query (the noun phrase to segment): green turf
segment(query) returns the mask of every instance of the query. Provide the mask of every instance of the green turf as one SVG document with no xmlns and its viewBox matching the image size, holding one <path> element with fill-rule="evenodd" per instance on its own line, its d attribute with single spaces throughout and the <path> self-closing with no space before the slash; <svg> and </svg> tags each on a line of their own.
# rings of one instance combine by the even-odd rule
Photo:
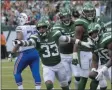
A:
<svg viewBox="0 0 112 90">
<path fill-rule="evenodd" d="M 1 64 L 1 80 L 2 78 L 1 83 L 1 88 L 4 89 L 17 89 L 17 85 L 16 84 L 13 76 L 13 72 L 14 62 L 8 62 L 5 60 L 3 61 L 2 59 L 3 62 Z M 25 89 L 34 89 L 35 87 L 34 86 L 34 82 L 32 77 L 31 72 L 28 66 L 23 72 L 22 74 L 23 78 L 23 85 Z M 54 88 L 60 88 L 58 81 L 56 80 L 54 84 Z M 73 78 L 71 86 L 71 89 L 74 89 L 74 78 Z M 45 85 L 42 77 L 42 89 L 45 89 Z M 89 89 L 90 81 L 90 79 L 87 84 L 86 89 Z M 111 87 L 111 85 L 108 81 L 108 89 L 112 90 L 110 89 Z M 42 67 L 40 71 L 41 73 L 41 78 L 42 76 Z"/>
</svg>

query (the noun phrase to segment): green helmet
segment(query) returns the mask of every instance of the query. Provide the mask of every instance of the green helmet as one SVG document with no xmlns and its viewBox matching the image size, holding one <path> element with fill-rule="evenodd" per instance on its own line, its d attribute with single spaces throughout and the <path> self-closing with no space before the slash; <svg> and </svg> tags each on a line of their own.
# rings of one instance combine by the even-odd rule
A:
<svg viewBox="0 0 112 90">
<path fill-rule="evenodd" d="M 102 48 L 108 47 L 107 46 L 108 44 L 112 42 L 112 32 L 107 32 L 103 34 L 101 38 L 100 44 Z"/>
<path fill-rule="evenodd" d="M 82 15 L 89 20 L 93 20 L 96 16 L 96 12 L 95 7 L 92 2 L 86 2 L 83 4 Z"/>
<path fill-rule="evenodd" d="M 96 23 L 97 22 L 93 22 L 89 24 L 88 28 L 88 32 L 89 34 L 95 31 L 100 31 L 101 27 L 100 24 Z"/>
<path fill-rule="evenodd" d="M 49 31 L 49 29 L 50 25 L 49 20 L 48 21 L 45 17 L 41 17 L 41 20 L 40 18 L 36 25 L 36 27 L 39 32 L 41 36 L 46 36 Z M 44 32 L 40 30 L 42 29 L 41 28 L 46 30 Z"/>
<path fill-rule="evenodd" d="M 71 16 L 72 14 L 70 9 L 65 7 L 66 8 L 60 8 L 59 15 L 60 19 L 64 25 L 68 25 L 66 26 L 70 25 L 71 21 Z"/>
<path fill-rule="evenodd" d="M 72 15 L 76 18 L 78 18 L 80 15 L 79 11 L 76 9 L 76 6 L 73 6 L 72 9 Z"/>
<path fill-rule="evenodd" d="M 98 41 L 99 39 L 99 32 L 101 28 L 101 27 L 98 23 L 94 22 L 93 22 L 89 24 L 88 29 L 89 36 L 95 41 Z M 93 37 L 92 34 L 95 33 L 97 34 Z"/>
</svg>

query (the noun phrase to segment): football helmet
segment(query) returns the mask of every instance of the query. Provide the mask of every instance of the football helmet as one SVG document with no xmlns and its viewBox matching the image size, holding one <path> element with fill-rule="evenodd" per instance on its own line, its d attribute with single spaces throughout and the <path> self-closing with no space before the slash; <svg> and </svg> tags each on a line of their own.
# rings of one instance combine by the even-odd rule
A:
<svg viewBox="0 0 112 90">
<path fill-rule="evenodd" d="M 83 5 L 82 11 L 82 15 L 87 19 L 89 20 L 93 20 L 96 16 L 96 11 L 95 6 L 91 3 L 93 2 L 85 2 Z"/>
<path fill-rule="evenodd" d="M 60 19 L 64 25 L 68 26 L 69 24 L 70 26 L 71 20 L 71 14 L 72 16 L 70 9 L 65 7 L 66 8 L 60 8 L 59 15 Z"/>
<path fill-rule="evenodd" d="M 20 26 L 25 24 L 28 23 L 28 16 L 24 13 L 20 13 L 19 18 L 18 16 L 17 21 L 18 25 L 20 25 Z"/>
<path fill-rule="evenodd" d="M 80 15 L 79 11 L 77 10 L 75 6 L 73 6 L 72 9 L 72 15 L 76 18 L 78 18 Z"/>
<path fill-rule="evenodd" d="M 112 32 L 111 31 L 109 32 L 110 31 L 107 32 L 102 35 L 100 43 L 102 48 L 108 47 L 107 46 L 108 44 L 112 42 Z"/>
<path fill-rule="evenodd" d="M 40 36 L 46 36 L 49 31 L 50 24 L 49 20 L 45 19 L 47 18 L 41 17 L 41 19 L 37 22 L 36 27 L 39 32 Z"/>
<path fill-rule="evenodd" d="M 99 32 L 101 28 L 101 26 L 97 23 L 93 22 L 91 23 L 90 23 L 88 27 L 88 31 L 90 38 L 91 38 L 95 41 L 98 41 L 99 39 Z"/>
</svg>

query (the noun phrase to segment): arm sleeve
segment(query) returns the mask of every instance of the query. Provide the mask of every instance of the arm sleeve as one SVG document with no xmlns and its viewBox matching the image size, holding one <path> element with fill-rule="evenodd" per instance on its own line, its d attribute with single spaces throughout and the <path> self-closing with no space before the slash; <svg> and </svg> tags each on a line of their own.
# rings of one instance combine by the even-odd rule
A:
<svg viewBox="0 0 112 90">
<path fill-rule="evenodd" d="M 36 44 L 40 42 L 39 38 L 35 35 L 31 35 L 29 39 L 27 40 L 21 40 L 21 46 L 32 46 L 32 45 L 36 46 Z"/>
</svg>

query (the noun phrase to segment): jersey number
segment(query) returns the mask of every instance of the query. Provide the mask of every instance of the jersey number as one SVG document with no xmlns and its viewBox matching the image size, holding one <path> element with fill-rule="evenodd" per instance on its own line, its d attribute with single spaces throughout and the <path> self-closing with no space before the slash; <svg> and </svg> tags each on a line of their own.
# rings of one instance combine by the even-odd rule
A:
<svg viewBox="0 0 112 90">
<path fill-rule="evenodd" d="M 28 40 L 32 34 L 36 34 L 38 32 L 34 31 L 27 31 L 27 34 Z"/>
<path fill-rule="evenodd" d="M 108 52 L 105 48 L 104 50 L 101 50 L 100 53 L 99 53 L 101 58 L 105 58 L 109 59 Z"/>
<path fill-rule="evenodd" d="M 52 56 L 56 56 L 60 54 L 59 53 L 58 48 L 56 44 L 51 44 L 53 45 L 41 45 L 41 49 L 44 49 L 45 50 L 45 54 L 44 52 L 43 56 L 45 58 Z M 52 49 L 54 51 L 49 50 Z"/>
</svg>

